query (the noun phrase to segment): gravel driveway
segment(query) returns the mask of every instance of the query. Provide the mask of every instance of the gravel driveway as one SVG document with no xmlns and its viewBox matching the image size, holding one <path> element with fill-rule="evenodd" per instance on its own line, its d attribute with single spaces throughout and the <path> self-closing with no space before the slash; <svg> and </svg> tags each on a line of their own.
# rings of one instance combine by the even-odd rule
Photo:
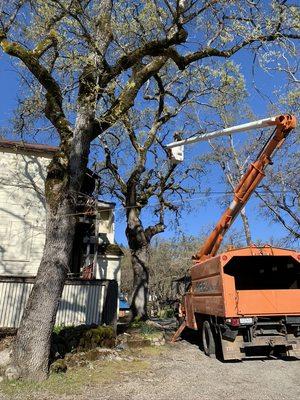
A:
<svg viewBox="0 0 300 400">
<path fill-rule="evenodd" d="M 300 360 L 292 360 L 286 361 L 278 359 L 254 360 L 232 363 L 222 363 L 215 359 L 208 358 L 194 345 L 184 341 L 172 346 L 158 358 L 152 361 L 150 371 L 138 379 L 131 379 L 107 387 L 102 394 L 101 399 L 136 400 L 218 400 L 222 399 L 253 400 L 280 400 L 288 399 L 293 400 L 300 399 Z M 94 399 L 101 397 L 90 397 Z"/>
<path fill-rule="evenodd" d="M 139 358 L 145 367 L 140 372 L 140 369 L 130 371 L 128 367 L 119 368 L 124 361 L 109 364 L 114 378 L 100 381 L 100 374 L 104 367 L 100 364 L 97 368 L 91 367 L 94 371 L 94 382 L 89 381 L 77 390 L 70 395 L 56 395 L 43 390 L 38 393 L 34 390 L 30 393 L 22 391 L 9 398 L 17 399 L 62 400 L 154 400 L 221 400 L 225 399 L 248 400 L 293 400 L 300 399 L 300 360 L 259 359 L 233 363 L 222 363 L 215 359 L 209 359 L 199 350 L 198 346 L 185 341 L 174 344 L 148 350 L 134 350 L 134 357 Z M 79 379 L 80 372 L 76 372 L 75 381 Z M 7 398 L 0 395 L 0 399 Z"/>
</svg>

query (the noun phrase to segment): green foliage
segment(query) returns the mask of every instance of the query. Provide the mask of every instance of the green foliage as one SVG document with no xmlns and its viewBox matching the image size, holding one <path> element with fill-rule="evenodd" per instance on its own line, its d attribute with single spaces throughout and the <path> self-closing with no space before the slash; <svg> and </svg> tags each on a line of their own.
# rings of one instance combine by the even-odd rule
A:
<svg viewBox="0 0 300 400">
<path fill-rule="evenodd" d="M 46 399 L 59 396 L 72 398 L 79 395 L 86 395 L 86 392 L 90 390 L 90 384 L 94 387 L 99 387 L 99 393 L 101 390 L 101 385 L 109 383 L 119 383 L 121 374 L 135 374 L 141 371 L 146 371 L 149 367 L 149 361 L 133 360 L 120 362 L 106 361 L 99 363 L 93 363 L 91 369 L 91 365 L 69 369 L 66 373 L 52 373 L 47 381 L 43 382 L 21 381 L 5 381 L 0 384 L 0 392 L 5 394 L 6 398 L 13 399 L 32 400 L 32 397 Z M 152 353 L 159 350 L 157 349 L 148 348 L 143 350 L 144 353 Z"/>
<path fill-rule="evenodd" d="M 53 333 L 57 334 L 57 335 L 63 330 L 67 328 L 64 324 L 60 324 L 62 325 L 55 325 L 53 329 Z M 68 326 L 68 328 L 72 328 L 74 326 Z"/>
<path fill-rule="evenodd" d="M 67 370 L 67 365 L 64 359 L 59 359 L 57 360 L 51 364 L 50 368 L 50 372 L 55 373 L 65 373 Z"/>
<path fill-rule="evenodd" d="M 131 321 L 129 325 L 129 329 L 139 329 L 143 326 L 144 322 L 144 321 L 141 320 L 140 317 L 135 317 L 133 321 Z"/>
<path fill-rule="evenodd" d="M 146 336 L 154 333 L 158 331 L 154 326 L 147 324 L 147 322 L 143 321 L 138 317 L 136 317 L 129 325 L 128 329 L 131 330 L 138 331 L 144 336 Z"/>
<path fill-rule="evenodd" d="M 161 318 L 171 318 L 175 316 L 175 312 L 174 309 L 170 308 L 166 308 L 161 310 L 158 312 L 158 317 Z"/>
<path fill-rule="evenodd" d="M 113 347 L 115 344 L 115 339 L 116 335 L 114 329 L 110 326 L 99 326 L 96 328 L 89 329 L 84 332 L 82 337 L 80 340 L 78 350 L 89 350 L 98 347 Z"/>
<path fill-rule="evenodd" d="M 51 355 L 52 360 L 58 356 L 63 357 L 67 353 L 79 351 L 86 351 L 98 347 L 114 347 L 115 343 L 116 334 L 112 326 L 100 326 L 94 325 L 90 326 L 86 325 L 81 325 L 79 326 L 66 327 L 56 326 L 52 336 Z"/>
<path fill-rule="evenodd" d="M 145 323 L 141 325 L 140 330 L 141 334 L 145 336 L 150 335 L 158 331 L 157 330 L 155 327 L 154 327 Z"/>
</svg>

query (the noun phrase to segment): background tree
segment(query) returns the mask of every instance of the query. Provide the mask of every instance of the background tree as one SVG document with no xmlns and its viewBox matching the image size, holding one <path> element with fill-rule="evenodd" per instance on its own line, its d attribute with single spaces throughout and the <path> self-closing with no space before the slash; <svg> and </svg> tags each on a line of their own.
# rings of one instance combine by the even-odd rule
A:
<svg viewBox="0 0 300 400">
<path fill-rule="evenodd" d="M 173 281 L 183 276 L 187 275 L 188 271 L 191 266 L 191 256 L 195 253 L 195 249 L 199 246 L 200 238 L 180 236 L 165 240 L 156 238 L 152 241 L 149 251 L 149 257 L 148 266 L 150 279 L 149 280 L 149 294 L 151 297 L 151 303 L 148 308 L 151 308 L 151 312 L 156 314 L 165 309 L 168 305 L 168 301 L 171 302 L 177 298 L 176 294 L 173 289 Z M 126 249 L 121 269 L 122 277 L 121 290 L 125 292 L 131 292 L 133 281 L 133 272 L 130 251 Z"/>
<path fill-rule="evenodd" d="M 300 233 L 300 179 L 299 175 L 300 157 L 299 147 L 300 143 L 299 133 L 299 128 L 292 132 L 276 160 L 276 162 L 269 168 L 268 173 L 260 188 L 256 193 L 261 202 L 260 213 L 273 223 L 276 223 L 283 227 L 286 232 L 286 236 L 281 241 L 281 245 L 295 246 L 299 245 Z M 287 76 L 287 84 L 277 92 L 278 100 L 278 107 L 272 106 L 272 111 L 278 114 L 280 107 L 297 116 L 300 108 L 299 69 L 299 60 L 297 56 L 291 60 L 282 53 L 278 58 L 278 62 L 277 69 Z M 271 72 L 274 69 L 269 66 Z"/>
<path fill-rule="evenodd" d="M 91 143 L 96 137 L 101 136 L 124 116 L 134 103 L 141 88 L 169 62 L 173 62 L 180 71 L 201 64 L 213 57 L 229 58 L 239 50 L 247 46 L 263 52 L 262 44 L 274 41 L 280 46 L 299 37 L 299 10 L 287 1 L 274 1 L 267 5 L 258 2 L 213 0 L 205 1 L 157 1 L 65 0 L 16 0 L 1 3 L 0 30 L 0 47 L 5 54 L 19 61 L 16 65 L 26 89 L 20 94 L 19 121 L 16 127 L 20 133 L 31 126 L 43 135 L 51 132 L 58 145 L 58 150 L 49 165 L 45 188 L 47 214 L 45 247 L 39 270 L 14 344 L 13 361 L 15 376 L 33 379 L 43 379 L 47 376 L 50 339 L 59 300 L 70 265 L 76 220 L 76 202 L 79 195 L 89 157 Z"/>
<path fill-rule="evenodd" d="M 255 158 L 253 154 L 258 144 L 253 133 L 250 139 L 241 138 L 244 142 L 242 148 L 237 149 L 233 135 L 208 141 L 212 151 L 200 157 L 199 163 L 213 168 L 216 164 L 222 171 L 220 182 L 225 190 L 223 196 L 219 195 L 219 203 L 225 208 L 230 205 L 235 188 L 248 168 L 248 164 Z M 236 125 L 247 117 L 248 121 L 254 118 L 247 104 L 248 93 L 247 93 L 243 75 L 239 72 L 239 67 L 231 63 L 227 63 L 227 71 L 223 79 L 226 81 L 234 79 L 234 84 L 230 85 L 224 90 L 220 90 L 213 96 L 210 104 L 213 111 L 218 117 L 216 126 L 213 128 L 222 129 Z M 245 207 L 240 212 L 244 233 L 245 243 L 251 245 L 251 234 L 249 221 Z M 208 186 L 208 191 L 212 190 L 211 178 Z"/>
<path fill-rule="evenodd" d="M 299 136 L 295 129 L 288 138 L 283 147 L 274 158 L 274 163 L 269 166 L 265 178 L 254 193 L 258 200 L 255 215 L 261 215 L 273 223 L 279 223 L 288 234 L 276 244 L 287 245 L 294 245 L 299 239 L 300 222 L 299 215 L 299 179 L 298 175 L 299 163 Z M 207 163 L 212 166 L 217 164 L 223 173 L 221 181 L 225 184 L 225 188 L 228 192 L 225 197 L 221 198 L 221 203 L 228 205 L 236 185 L 248 168 L 249 163 L 253 161 L 268 139 L 271 130 L 264 130 L 260 132 L 247 132 L 247 138 L 242 138 L 230 136 L 209 142 L 213 152 L 203 155 L 201 162 Z M 230 103 L 220 91 L 212 103 L 222 122 L 221 128 L 227 127 L 236 124 L 240 119 L 241 114 L 248 115 L 250 120 L 255 118 L 247 104 L 247 91 L 233 89 L 230 95 Z M 270 114 L 274 115 L 285 112 L 297 114 L 299 107 L 298 89 L 290 90 L 288 85 L 281 90 L 277 106 L 271 106 Z M 244 208 L 241 212 L 241 216 L 247 245 L 251 244 L 251 235 L 248 217 Z"/>
<path fill-rule="evenodd" d="M 300 145 L 299 136 L 296 132 L 287 139 L 287 142 L 272 166 L 268 171 L 268 175 L 255 193 L 261 202 L 260 212 L 263 216 L 268 218 L 271 222 L 280 224 L 286 232 L 286 234 L 282 241 L 282 245 L 286 245 L 291 246 L 299 244 L 300 234 L 300 188 L 299 168 L 300 162 L 299 143 Z"/>
<path fill-rule="evenodd" d="M 150 248 L 151 240 L 158 234 L 164 231 L 166 225 L 165 221 L 166 213 L 173 213 L 177 219 L 181 211 L 188 208 L 186 201 L 199 185 L 200 178 L 204 168 L 200 167 L 194 163 L 178 165 L 172 161 L 169 150 L 164 146 L 169 142 L 186 134 L 184 131 L 187 126 L 193 127 L 193 108 L 201 106 L 201 100 L 216 95 L 218 91 L 229 92 L 232 85 L 236 86 L 237 82 L 234 67 L 230 72 L 226 63 L 224 67 L 217 62 L 208 71 L 207 67 L 176 73 L 172 64 L 163 68 L 145 88 L 143 94 L 143 109 L 139 104 L 131 110 L 123 120 L 123 126 L 119 124 L 110 130 L 105 138 L 100 138 L 105 160 L 104 165 L 96 162 L 98 173 L 103 176 L 107 191 L 119 199 L 126 212 L 126 234 L 131 255 L 134 274 L 131 308 L 133 317 L 147 318 L 147 308 L 149 273 Z M 153 215 L 153 224 L 147 226 L 145 222 L 147 208 Z M 97 155 L 97 159 L 102 158 Z"/>
<path fill-rule="evenodd" d="M 274 159 L 274 164 L 268 167 L 266 176 L 255 193 L 258 200 L 255 214 L 262 216 L 273 223 L 279 223 L 287 233 L 286 237 L 278 241 L 283 245 L 294 245 L 299 239 L 299 180 L 297 172 L 299 168 L 299 136 L 295 129 L 288 138 L 283 147 Z M 246 171 L 250 163 L 257 155 L 270 135 L 270 130 L 264 130 L 260 132 L 248 132 L 246 138 L 237 136 L 230 136 L 211 141 L 209 142 L 212 152 L 202 156 L 200 162 L 212 167 L 216 165 L 222 170 L 221 181 L 223 186 L 228 193 L 224 196 L 220 196 L 220 203 L 229 205 L 233 191 L 238 182 Z M 265 53 L 260 61 L 262 68 L 269 74 L 284 75 L 287 80 L 286 84 L 277 89 L 272 95 L 277 101 L 269 99 L 270 115 L 275 115 L 283 113 L 290 113 L 297 115 L 299 108 L 299 87 L 297 77 L 299 73 L 299 62 L 297 57 L 287 57 L 284 53 L 272 50 Z M 219 91 L 210 104 L 219 118 L 218 128 L 224 128 L 239 123 L 246 115 L 248 120 L 256 119 L 248 104 L 248 94 L 245 88 L 242 75 L 240 76 L 239 85 L 232 87 L 229 93 Z M 249 246 L 252 240 L 248 218 L 244 207 L 240 216 L 243 224 L 245 240 Z M 292 54 L 296 56 L 296 49 L 292 49 Z M 257 95 L 264 95 L 262 92 Z"/>
<path fill-rule="evenodd" d="M 159 314 L 164 310 L 168 310 L 172 306 L 173 302 L 180 300 L 183 293 L 179 293 L 176 283 L 177 279 L 183 278 L 189 275 L 189 270 L 192 264 L 192 257 L 201 242 L 201 238 L 183 236 L 179 238 L 173 238 L 169 240 L 160 240 L 156 239 L 151 247 L 150 254 L 150 260 L 149 264 L 150 278 L 149 290 L 151 295 L 151 304 L 153 311 Z"/>
<path fill-rule="evenodd" d="M 182 293 L 177 291 L 176 280 L 189 275 L 189 270 L 193 264 L 192 257 L 205 239 L 213 226 L 201 230 L 199 236 L 186 236 L 182 235 L 166 239 L 162 239 L 158 236 L 152 241 L 149 252 L 149 293 L 151 296 L 151 303 L 149 306 L 152 312 L 158 313 L 170 307 L 171 302 L 181 299 Z M 129 248 L 124 248 L 125 256 L 122 261 L 121 270 L 122 276 L 121 287 L 121 291 L 125 293 L 130 293 L 133 282 L 133 273 Z M 233 229 L 226 237 L 222 244 L 221 251 L 228 249 L 229 246 L 238 247 L 242 245 L 241 235 L 237 230 Z"/>
<path fill-rule="evenodd" d="M 268 169 L 265 177 L 255 192 L 258 201 L 256 201 L 256 210 L 252 214 L 260 215 L 273 223 L 278 223 L 286 230 L 287 234 L 282 240 L 277 243 L 283 245 L 294 245 L 299 239 L 299 221 L 299 179 L 298 175 L 299 157 L 299 138 L 292 133 L 287 140 L 283 147 L 273 159 L 274 163 Z M 232 198 L 235 187 L 251 163 L 255 158 L 266 142 L 270 133 L 270 129 L 263 132 L 247 134 L 247 139 L 238 144 L 238 139 L 231 136 L 222 140 L 216 140 L 209 142 L 213 152 L 207 154 L 202 158 L 201 162 L 205 162 L 213 168 L 216 164 L 220 169 L 222 174 L 221 180 L 225 192 L 225 196 L 220 195 L 220 203 L 228 206 Z M 249 246 L 252 242 L 252 238 L 249 221 L 245 208 L 241 212 L 240 216 L 243 224 L 245 243 Z M 223 127 L 230 126 L 226 123 Z"/>
<path fill-rule="evenodd" d="M 298 149 L 299 145 L 299 139 L 293 133 L 287 140 L 283 147 L 273 159 L 274 163 L 268 169 L 264 179 L 255 192 L 258 201 L 256 201 L 256 210 L 252 211 L 257 217 L 260 215 L 272 223 L 279 223 L 287 233 L 277 244 L 286 245 L 295 245 L 299 238 L 300 229 L 299 208 L 299 179 L 298 175 L 299 155 Z M 248 167 L 250 162 L 255 158 L 268 138 L 269 130 L 258 134 L 250 134 L 248 139 L 238 146 L 235 140 L 231 137 L 222 141 L 215 141 L 210 143 L 213 151 L 205 157 L 208 163 L 219 166 L 223 174 L 222 179 L 228 191 L 225 197 L 222 197 L 221 203 L 228 204 L 233 195 L 233 191 L 236 185 Z M 244 208 L 241 213 L 241 218 L 243 223 L 245 242 L 250 245 L 252 240 L 248 217 Z"/>
</svg>

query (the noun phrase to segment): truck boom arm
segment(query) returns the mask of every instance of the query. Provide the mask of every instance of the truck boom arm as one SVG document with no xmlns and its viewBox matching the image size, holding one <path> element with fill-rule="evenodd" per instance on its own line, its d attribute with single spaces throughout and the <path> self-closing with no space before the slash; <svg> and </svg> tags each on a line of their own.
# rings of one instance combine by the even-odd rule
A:
<svg viewBox="0 0 300 400">
<path fill-rule="evenodd" d="M 234 192 L 234 199 L 221 217 L 216 226 L 197 253 L 193 257 L 194 260 L 202 260 L 215 256 L 221 244 L 224 235 L 240 212 L 265 175 L 264 172 L 268 164 L 272 162 L 271 158 L 282 145 L 291 130 L 295 128 L 296 124 L 296 119 L 293 115 L 281 115 L 276 117 L 272 123 L 268 121 L 268 125 L 275 125 L 275 130 L 263 148 L 255 161 L 250 166 L 239 182 Z"/>
</svg>

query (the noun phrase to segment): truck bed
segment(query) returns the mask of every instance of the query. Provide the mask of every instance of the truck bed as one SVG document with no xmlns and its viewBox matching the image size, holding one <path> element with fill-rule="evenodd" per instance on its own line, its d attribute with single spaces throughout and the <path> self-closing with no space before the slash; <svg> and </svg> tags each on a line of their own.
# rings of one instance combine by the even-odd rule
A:
<svg viewBox="0 0 300 400">
<path fill-rule="evenodd" d="M 289 289 L 285 290 L 243 290 L 237 291 L 237 315 L 247 316 L 280 315 L 298 315 L 300 312 L 300 289 Z"/>
<path fill-rule="evenodd" d="M 249 247 L 224 253 L 195 265 L 191 269 L 192 286 L 190 299 L 194 313 L 198 313 L 223 317 L 227 317 L 275 315 L 300 315 L 300 256 L 296 251 L 270 247 L 256 248 Z"/>
</svg>

